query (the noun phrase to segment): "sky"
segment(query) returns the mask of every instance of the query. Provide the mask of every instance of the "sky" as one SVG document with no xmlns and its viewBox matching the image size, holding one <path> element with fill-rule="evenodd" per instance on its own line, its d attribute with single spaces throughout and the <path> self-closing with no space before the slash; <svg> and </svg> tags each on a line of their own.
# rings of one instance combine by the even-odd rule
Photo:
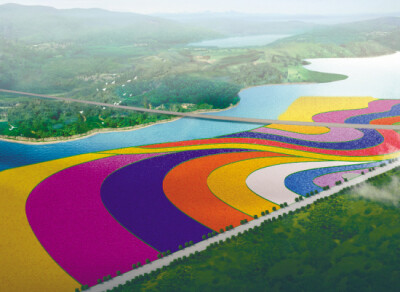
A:
<svg viewBox="0 0 400 292">
<path fill-rule="evenodd" d="M 142 13 L 146 14 L 159 13 L 203 12 L 206 11 L 218 12 L 235 11 L 249 13 L 299 14 L 335 15 L 364 14 L 374 14 L 396 12 L 400 11 L 400 0 L 0 0 L 0 4 L 11 3 L 16 3 L 26 5 L 41 5 L 59 8 L 101 8 L 114 11 L 120 11 Z"/>
</svg>

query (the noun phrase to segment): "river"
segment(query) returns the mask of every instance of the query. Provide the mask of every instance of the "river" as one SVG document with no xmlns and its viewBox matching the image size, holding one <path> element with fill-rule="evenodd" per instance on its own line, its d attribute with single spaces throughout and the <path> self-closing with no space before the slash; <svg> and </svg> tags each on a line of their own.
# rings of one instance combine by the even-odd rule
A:
<svg viewBox="0 0 400 292">
<path fill-rule="evenodd" d="M 291 35 L 273 35 L 269 34 L 267 35 L 262 35 L 244 36 L 225 38 L 221 39 L 209 40 L 189 44 L 189 46 L 194 47 L 207 47 L 228 48 L 238 48 L 259 46 L 263 46 L 272 43 L 276 41 L 290 36 Z"/>
<path fill-rule="evenodd" d="M 311 70 L 344 74 L 350 77 L 345 80 L 331 83 L 315 84 L 276 85 L 255 87 L 243 90 L 240 94 L 241 102 L 237 107 L 221 112 L 212 114 L 239 117 L 277 119 L 279 115 L 285 111 L 290 104 L 300 96 L 370 96 L 386 99 L 400 99 L 400 52 L 392 55 L 370 58 L 317 59 L 309 60 L 312 64 L 305 67 Z M 98 151 L 142 145 L 202 138 L 208 138 L 251 129 L 258 126 L 253 124 L 221 122 L 184 118 L 173 122 L 166 123 L 131 131 L 103 133 L 77 140 L 50 144 L 32 145 L 0 141 L 0 171 L 7 169 L 69 156 Z"/>
</svg>

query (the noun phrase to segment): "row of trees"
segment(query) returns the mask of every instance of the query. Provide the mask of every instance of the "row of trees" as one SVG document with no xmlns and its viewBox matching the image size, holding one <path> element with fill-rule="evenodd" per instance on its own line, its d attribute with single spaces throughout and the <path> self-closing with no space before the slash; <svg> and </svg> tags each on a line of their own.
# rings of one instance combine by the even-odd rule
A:
<svg viewBox="0 0 400 292">
<path fill-rule="evenodd" d="M 313 205 L 309 204 L 296 210 L 281 214 L 277 217 L 270 218 L 264 221 L 259 225 L 249 229 L 227 238 L 225 242 L 222 240 L 211 244 L 206 248 L 209 252 L 215 248 L 224 246 L 230 242 L 260 234 L 267 235 L 263 230 L 272 223 L 284 222 L 296 214 L 301 213 L 307 210 L 309 212 L 308 219 L 312 224 L 305 227 L 307 234 L 320 234 L 323 229 L 322 236 L 325 241 L 327 236 L 341 241 L 349 239 L 357 235 L 357 228 L 345 228 L 336 222 L 339 221 L 335 216 L 346 216 L 346 206 L 343 201 L 343 195 L 357 191 L 364 183 L 357 184 L 359 185 L 344 188 L 339 192 L 328 197 L 321 197 L 314 201 Z M 144 281 L 150 279 L 151 275 L 155 276 L 162 271 L 164 271 L 168 268 L 164 267 L 149 274 L 139 276 L 126 283 L 125 287 L 138 285 Z M 197 251 L 188 257 L 184 256 L 175 260 L 170 264 L 170 268 L 183 264 L 188 260 L 197 258 L 204 254 Z M 386 174 L 381 174 L 366 181 L 370 184 L 375 183 L 381 185 L 385 185 L 390 177 Z M 324 248 L 331 245 L 321 241 L 321 239 L 315 240 L 312 235 L 310 240 L 312 246 L 318 250 L 317 245 L 322 244 Z M 190 241 L 182 245 L 178 246 L 180 250 L 193 245 L 194 241 Z M 217 231 L 202 236 L 203 240 L 218 235 Z M 158 254 L 159 259 L 172 253 L 169 251 Z M 390 171 L 400 176 L 400 166 Z M 296 197 L 296 202 L 304 200 L 303 196 Z M 283 202 L 279 207 L 284 208 L 289 204 Z M 268 209 L 260 214 L 264 216 L 269 214 Z M 140 267 L 140 262 L 132 266 L 133 269 Z M 371 209 L 367 209 L 364 214 L 371 215 Z M 233 229 L 232 225 L 225 227 L 226 231 Z M 246 224 L 249 220 L 243 219 L 240 224 Z M 110 279 L 110 275 L 103 278 L 103 281 Z M 304 229 L 304 222 L 298 222 Z M 393 159 L 389 163 L 397 162 L 397 159 Z M 121 291 L 120 288 L 114 288 L 115 291 Z M 256 214 L 253 219 L 259 219 Z M 225 232 L 221 227 L 220 233 Z M 300 251 L 296 248 L 295 252 Z M 279 237 L 279 233 L 275 235 Z M 145 263 L 149 263 L 148 259 Z M 117 275 L 121 274 L 117 272 Z"/>
<path fill-rule="evenodd" d="M 224 242 L 214 243 L 205 251 L 174 261 L 169 267 L 145 276 L 134 278 L 123 287 L 114 289 L 117 291 L 125 291 L 122 289 L 140 290 L 150 286 L 158 290 L 182 291 L 195 290 L 204 287 L 217 291 L 231 291 L 238 290 L 251 291 L 264 290 L 267 282 L 268 289 L 274 291 L 299 291 L 306 286 L 308 291 L 335 291 L 340 287 L 341 291 L 356 291 L 360 286 L 366 291 L 383 288 L 388 291 L 395 291 L 400 283 L 396 272 L 400 255 L 399 251 L 400 237 L 397 233 L 399 210 L 374 202 L 354 199 L 352 193 L 356 193 L 364 183 L 358 186 L 348 187 L 336 194 L 329 197 L 318 198 L 315 203 L 265 221 L 261 225 L 229 238 Z M 380 175 L 372 179 L 367 183 L 376 183 L 383 187 L 390 175 Z M 399 177 L 400 169 L 390 172 Z M 163 277 L 156 276 L 163 270 Z M 342 266 L 346 267 L 346 271 L 343 275 Z M 375 240 L 367 240 L 372 235 Z M 373 222 L 375 228 L 370 228 Z M 373 276 L 379 275 L 379 279 Z"/>
</svg>

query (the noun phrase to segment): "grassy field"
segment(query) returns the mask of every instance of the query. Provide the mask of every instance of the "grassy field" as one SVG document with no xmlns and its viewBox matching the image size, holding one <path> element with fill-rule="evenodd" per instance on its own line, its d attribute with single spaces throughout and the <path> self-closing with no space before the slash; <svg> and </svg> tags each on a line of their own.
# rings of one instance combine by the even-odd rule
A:
<svg viewBox="0 0 400 292">
<path fill-rule="evenodd" d="M 398 291 L 400 283 L 400 232 L 399 209 L 400 201 L 399 190 L 400 169 L 395 169 L 371 179 L 366 183 L 357 187 L 343 191 L 302 210 L 261 226 L 217 245 L 211 246 L 205 251 L 175 263 L 157 272 L 137 278 L 123 287 L 116 288 L 112 291 L 322 291 Z"/>
</svg>

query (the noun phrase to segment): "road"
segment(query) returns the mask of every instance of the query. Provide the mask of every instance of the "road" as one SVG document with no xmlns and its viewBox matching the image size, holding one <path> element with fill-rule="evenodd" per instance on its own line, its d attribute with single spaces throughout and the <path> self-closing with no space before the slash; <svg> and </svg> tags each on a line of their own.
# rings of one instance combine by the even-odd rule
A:
<svg viewBox="0 0 400 292">
<path fill-rule="evenodd" d="M 255 227 L 272 218 L 276 218 L 284 213 L 288 213 L 290 211 L 294 211 L 308 205 L 312 204 L 320 198 L 325 198 L 337 193 L 344 188 L 356 185 L 365 181 L 369 178 L 383 173 L 400 166 L 400 160 L 384 167 L 377 168 L 376 170 L 360 176 L 341 185 L 320 193 L 312 197 L 306 198 L 302 201 L 294 203 L 285 208 L 276 211 L 266 216 L 261 217 L 246 224 L 242 225 L 211 238 L 202 241 L 175 253 L 145 265 L 137 269 L 133 270 L 106 282 L 92 287 L 85 291 L 94 292 L 101 292 L 115 287 L 121 284 L 125 284 L 127 281 L 144 274 L 149 273 L 165 266 L 168 266 L 173 260 L 188 256 L 196 252 L 204 251 L 209 245 L 216 242 L 223 241 L 235 235 L 235 236 Z"/>
<path fill-rule="evenodd" d="M 187 113 L 168 111 L 156 110 L 129 106 L 113 105 L 99 102 L 52 96 L 25 92 L 2 89 L 0 89 L 0 92 L 21 95 L 69 102 L 73 102 L 91 105 L 114 108 L 128 110 L 150 113 L 170 115 L 177 116 L 200 119 L 247 123 L 258 124 L 276 124 L 289 125 L 312 126 L 326 127 L 333 128 L 331 127 L 366 129 L 377 129 L 396 130 L 400 130 L 400 125 L 382 125 L 360 124 L 329 123 L 309 122 L 276 120 L 234 117 L 224 116 L 208 115 L 192 113 Z"/>
</svg>

